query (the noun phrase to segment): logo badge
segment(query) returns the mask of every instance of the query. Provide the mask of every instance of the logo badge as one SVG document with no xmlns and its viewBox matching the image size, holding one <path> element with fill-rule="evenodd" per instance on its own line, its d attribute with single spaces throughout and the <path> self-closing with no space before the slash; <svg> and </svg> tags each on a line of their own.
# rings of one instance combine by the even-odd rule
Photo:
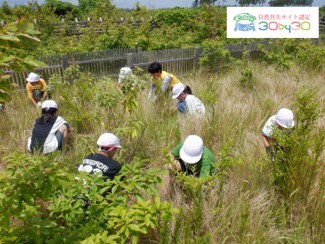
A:
<svg viewBox="0 0 325 244">
<path fill-rule="evenodd" d="M 244 13 L 237 15 L 232 19 L 236 22 L 234 31 L 255 31 L 255 27 L 254 22 L 256 19 L 256 17 L 255 16 L 248 13 Z"/>
<path fill-rule="evenodd" d="M 227 7 L 227 38 L 319 38 L 319 7 Z"/>
</svg>

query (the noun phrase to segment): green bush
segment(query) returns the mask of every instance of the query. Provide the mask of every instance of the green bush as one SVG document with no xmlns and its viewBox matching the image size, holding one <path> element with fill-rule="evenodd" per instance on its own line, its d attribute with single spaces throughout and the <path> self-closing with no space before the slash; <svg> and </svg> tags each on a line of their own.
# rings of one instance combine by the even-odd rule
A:
<svg viewBox="0 0 325 244">
<path fill-rule="evenodd" d="M 293 201 L 294 199 L 306 204 L 309 200 L 311 190 L 316 182 L 315 181 L 317 173 L 321 166 L 321 155 L 325 147 L 325 133 L 324 129 L 316 129 L 316 122 L 322 115 L 319 102 L 316 98 L 316 91 L 313 89 L 303 87 L 298 92 L 296 96 L 295 106 L 296 108 L 295 115 L 295 120 L 296 124 L 292 131 L 288 133 L 278 130 L 275 131 L 275 135 L 277 143 L 276 157 L 276 161 L 274 165 L 274 172 L 275 182 L 280 192 L 288 202 Z"/>
<path fill-rule="evenodd" d="M 271 46 L 269 50 L 262 48 L 262 55 L 260 56 L 261 60 L 265 61 L 269 64 L 273 64 L 278 68 L 283 70 L 287 70 L 291 68 L 295 65 L 304 69 L 310 72 L 317 71 L 324 71 L 325 52 L 324 48 L 315 44 L 308 40 L 285 39 L 287 40 L 279 40 L 270 43 Z"/>
<path fill-rule="evenodd" d="M 210 40 L 202 43 L 203 51 L 202 57 L 201 57 L 199 63 L 208 68 L 208 70 L 214 72 L 221 69 L 227 69 L 233 59 L 230 54 L 229 50 L 225 49 L 224 46 L 224 42 L 216 40 L 212 41 Z"/>
<path fill-rule="evenodd" d="M 6 168 L 0 175 L 1 188 L 0 193 L 0 208 L 1 212 L 0 227 L 1 240 L 6 243 L 11 242 L 27 243 L 31 242 L 35 243 L 54 242 L 69 243 L 83 240 L 87 243 L 92 240 L 98 240 L 104 242 L 109 240 L 118 243 L 124 243 L 131 239 L 133 243 L 137 242 L 139 235 L 148 233 L 152 229 L 169 222 L 172 218 L 172 213 L 177 212 L 168 202 L 162 202 L 157 196 L 156 185 L 161 182 L 157 167 L 145 172 L 142 169 L 143 161 L 135 159 L 132 164 L 124 165 L 120 173 L 114 180 L 105 182 L 100 176 L 74 172 L 74 168 L 64 162 L 55 161 L 54 155 L 47 157 L 28 156 L 14 153 L 5 158 Z"/>
<path fill-rule="evenodd" d="M 241 73 L 241 75 L 239 81 L 240 86 L 244 88 L 253 89 L 254 87 L 254 83 L 252 70 L 248 68 L 245 68 Z"/>
</svg>

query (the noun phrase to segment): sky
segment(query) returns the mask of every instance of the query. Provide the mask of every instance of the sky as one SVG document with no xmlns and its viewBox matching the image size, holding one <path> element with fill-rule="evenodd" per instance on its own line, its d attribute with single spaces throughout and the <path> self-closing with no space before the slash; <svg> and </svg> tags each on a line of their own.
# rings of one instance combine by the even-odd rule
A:
<svg viewBox="0 0 325 244">
<path fill-rule="evenodd" d="M 191 7 L 193 2 L 193 0 L 112 0 L 112 2 L 116 7 L 120 8 L 124 8 L 133 9 L 138 1 L 140 5 L 145 6 L 149 9 L 167 8 L 176 7 Z M 26 4 L 32 0 L 6 0 L 10 6 Z M 236 4 L 236 0 L 228 0 L 226 1 L 222 0 L 218 0 L 217 4 L 223 5 L 225 3 L 228 5 L 234 5 Z M 320 7 L 325 5 L 325 0 L 314 0 L 313 2 L 313 6 L 318 6 Z M 60 0 L 64 2 L 69 2 L 76 5 L 78 4 L 78 0 Z M 38 3 L 41 4 L 45 2 L 45 0 L 37 0 Z M 0 4 L 2 4 L 5 0 L 0 0 Z"/>
</svg>

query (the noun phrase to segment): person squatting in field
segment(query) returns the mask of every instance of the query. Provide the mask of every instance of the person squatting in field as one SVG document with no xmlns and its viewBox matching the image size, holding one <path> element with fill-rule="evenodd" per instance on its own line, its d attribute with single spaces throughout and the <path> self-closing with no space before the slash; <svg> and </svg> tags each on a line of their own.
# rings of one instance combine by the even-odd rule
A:
<svg viewBox="0 0 325 244">
<path fill-rule="evenodd" d="M 31 152 L 41 152 L 45 154 L 50 153 L 56 150 L 61 150 L 66 143 L 70 132 L 70 128 L 69 123 L 60 116 L 57 115 L 58 110 L 58 106 L 56 102 L 52 100 L 47 100 L 42 103 L 42 113 L 40 118 L 36 119 L 32 130 L 32 134 L 28 141 L 27 149 Z"/>
<path fill-rule="evenodd" d="M 172 74 L 162 70 L 162 66 L 159 62 L 154 62 L 150 64 L 148 68 L 148 72 L 151 74 L 150 83 L 149 97 L 150 97 L 154 96 L 154 92 L 156 88 L 161 89 L 161 92 L 165 93 L 166 92 L 171 91 L 173 87 L 174 86 L 180 82 L 177 78 L 177 77 Z"/>
<path fill-rule="evenodd" d="M 40 78 L 40 77 L 38 74 L 34 73 L 31 72 L 26 79 L 27 82 L 26 87 L 27 94 L 29 99 L 35 107 L 41 107 L 41 103 L 45 100 L 47 96 L 47 92 L 46 90 L 47 86 L 45 80 Z"/>
<path fill-rule="evenodd" d="M 98 173 L 99 172 L 104 178 L 106 180 L 108 179 L 113 180 L 116 175 L 118 174 L 121 169 L 121 165 L 117 161 L 113 160 L 113 158 L 117 151 L 117 149 L 121 148 L 120 142 L 118 137 L 111 133 L 104 133 L 99 137 L 97 141 L 97 145 L 99 152 L 94 154 L 91 154 L 84 158 L 81 165 L 79 165 L 78 170 L 80 172 L 86 172 L 90 174 Z"/>
<path fill-rule="evenodd" d="M 137 84 L 138 83 L 138 79 L 137 78 L 133 73 L 131 68 L 126 66 L 121 68 L 120 71 L 118 79 L 118 84 L 119 88 L 124 92 L 122 93 L 126 93 L 132 86 Z"/>
<path fill-rule="evenodd" d="M 190 135 L 185 139 L 184 143 L 179 144 L 172 149 L 171 154 L 174 159 L 171 168 L 179 171 L 184 172 L 188 175 L 193 175 L 199 178 L 203 178 L 207 177 L 211 175 L 215 172 L 214 163 L 217 161 L 209 149 L 203 145 L 203 140 L 199 136 L 195 135 Z"/>
<path fill-rule="evenodd" d="M 277 149 L 276 144 L 276 142 L 274 136 L 275 129 L 277 129 L 283 132 L 294 127 L 294 119 L 293 121 L 294 116 L 292 111 L 286 108 L 281 108 L 277 113 L 276 115 L 272 115 L 267 121 L 261 131 L 262 135 L 262 141 L 268 155 L 273 162 L 275 161 L 275 153 Z"/>
<path fill-rule="evenodd" d="M 197 98 L 197 97 L 193 95 L 188 93 L 188 87 L 181 83 L 178 83 L 173 87 L 172 92 L 172 98 L 174 99 L 178 99 L 179 101 L 178 106 L 178 110 L 182 113 L 186 114 L 193 115 L 199 118 L 204 116 L 205 112 L 205 107 L 201 100 Z"/>
<path fill-rule="evenodd" d="M 215 169 L 214 164 L 216 163 L 216 159 L 208 148 L 203 145 L 203 140 L 199 136 L 195 135 L 189 135 L 184 142 L 179 144 L 173 148 L 170 154 L 171 163 L 168 166 L 168 173 L 162 176 L 162 183 L 161 189 L 162 195 L 168 195 L 171 180 L 172 176 L 175 172 L 182 172 L 188 175 L 193 175 L 198 178 L 205 178 L 215 173 Z"/>
<path fill-rule="evenodd" d="M 286 189 L 286 185 L 288 181 L 287 177 L 288 167 L 288 155 L 287 155 L 290 145 L 286 145 L 286 139 L 290 134 L 291 130 L 295 124 L 293 119 L 294 117 L 292 111 L 286 108 L 281 108 L 276 115 L 272 115 L 267 121 L 262 129 L 262 140 L 265 147 L 268 155 L 273 163 L 274 177 L 274 182 L 278 190 L 282 190 Z"/>
</svg>

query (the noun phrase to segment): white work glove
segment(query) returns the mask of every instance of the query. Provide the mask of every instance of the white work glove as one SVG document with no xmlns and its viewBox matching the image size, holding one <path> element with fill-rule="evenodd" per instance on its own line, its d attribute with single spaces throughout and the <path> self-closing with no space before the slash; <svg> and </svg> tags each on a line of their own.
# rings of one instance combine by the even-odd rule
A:
<svg viewBox="0 0 325 244">
<path fill-rule="evenodd" d="M 171 163 L 168 165 L 170 170 L 172 170 L 181 171 L 182 169 L 180 163 L 177 159 L 173 159 Z"/>
</svg>

